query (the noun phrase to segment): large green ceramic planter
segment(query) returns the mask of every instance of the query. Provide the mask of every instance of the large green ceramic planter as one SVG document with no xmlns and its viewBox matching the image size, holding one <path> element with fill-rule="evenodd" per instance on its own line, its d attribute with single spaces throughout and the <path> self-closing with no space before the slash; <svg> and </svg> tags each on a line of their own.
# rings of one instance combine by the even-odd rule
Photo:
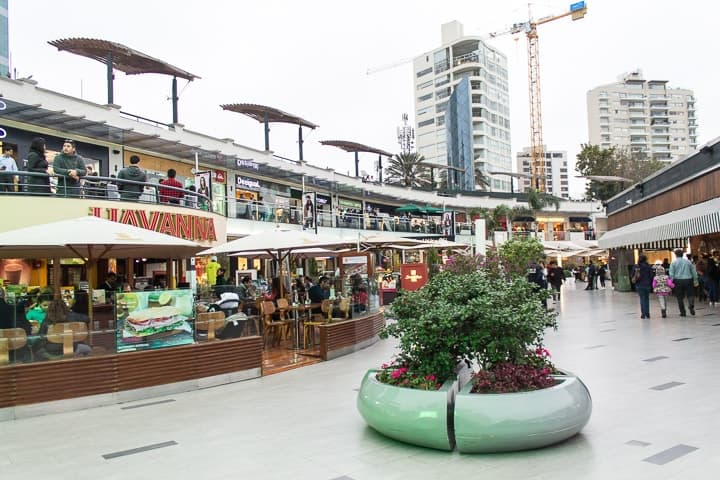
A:
<svg viewBox="0 0 720 480">
<path fill-rule="evenodd" d="M 457 385 L 455 381 L 448 381 L 437 391 L 418 390 L 393 386 L 379 382 L 376 378 L 377 370 L 368 370 L 363 379 L 357 401 L 357 407 L 360 413 L 369 426 L 386 436 L 407 443 L 442 450 L 453 450 L 452 433 L 448 431 L 448 419 L 452 420 L 450 406 L 456 393 Z"/>
<path fill-rule="evenodd" d="M 466 385 L 455 398 L 454 417 L 455 440 L 459 451 L 465 453 L 478 453 L 514 451 L 539 448 L 565 440 L 577 434 L 588 423 L 592 410 L 592 401 L 589 391 L 579 378 L 571 374 L 556 376 L 558 383 L 550 388 L 528 392 L 501 394 L 477 394 L 469 393 L 472 384 Z"/>
</svg>

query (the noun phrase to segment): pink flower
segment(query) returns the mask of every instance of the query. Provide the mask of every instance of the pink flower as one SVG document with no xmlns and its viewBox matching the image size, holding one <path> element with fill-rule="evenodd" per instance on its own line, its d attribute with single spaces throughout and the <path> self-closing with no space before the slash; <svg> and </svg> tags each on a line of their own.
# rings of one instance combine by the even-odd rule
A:
<svg viewBox="0 0 720 480">
<path fill-rule="evenodd" d="M 434 382 L 436 378 L 433 374 L 430 374 L 426 376 L 425 379 L 431 382 Z"/>
</svg>

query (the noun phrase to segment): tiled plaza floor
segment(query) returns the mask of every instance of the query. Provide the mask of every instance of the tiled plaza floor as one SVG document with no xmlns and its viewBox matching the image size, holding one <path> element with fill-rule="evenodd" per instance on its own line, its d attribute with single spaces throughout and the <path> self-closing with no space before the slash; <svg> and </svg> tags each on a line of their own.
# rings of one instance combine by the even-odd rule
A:
<svg viewBox="0 0 720 480">
<path fill-rule="evenodd" d="M 472 455 L 436 451 L 405 445 L 382 437 L 366 426 L 354 407 L 359 383 L 365 371 L 391 358 L 395 341 L 382 341 L 365 350 L 335 360 L 235 384 L 126 404 L 0 423 L 0 480 L 31 479 L 288 479 L 438 479 L 459 478 L 560 480 L 565 479 L 716 479 L 720 474 L 720 311 L 699 303 L 696 317 L 679 318 L 676 304 L 671 301 L 668 319 L 661 319 L 654 299 L 649 320 L 641 320 L 636 295 L 609 290 L 583 291 L 581 284 L 564 286 L 558 332 L 549 332 L 545 340 L 557 365 L 580 375 L 592 392 L 594 407 L 592 418 L 581 434 L 564 443 L 540 450 L 508 454 Z M 132 452 L 148 445 L 158 448 Z"/>
</svg>

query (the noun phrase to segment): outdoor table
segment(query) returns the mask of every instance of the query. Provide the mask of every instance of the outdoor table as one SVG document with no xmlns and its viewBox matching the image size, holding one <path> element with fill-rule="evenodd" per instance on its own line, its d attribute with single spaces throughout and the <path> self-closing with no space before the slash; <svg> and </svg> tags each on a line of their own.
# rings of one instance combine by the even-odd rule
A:
<svg viewBox="0 0 720 480">
<path fill-rule="evenodd" d="M 310 303 L 308 304 L 291 304 L 287 309 L 293 312 L 293 317 L 295 329 L 295 341 L 294 345 L 290 350 L 301 350 L 299 342 L 299 319 L 301 310 L 305 315 L 314 308 L 317 308 L 321 305 L 318 303 Z"/>
</svg>

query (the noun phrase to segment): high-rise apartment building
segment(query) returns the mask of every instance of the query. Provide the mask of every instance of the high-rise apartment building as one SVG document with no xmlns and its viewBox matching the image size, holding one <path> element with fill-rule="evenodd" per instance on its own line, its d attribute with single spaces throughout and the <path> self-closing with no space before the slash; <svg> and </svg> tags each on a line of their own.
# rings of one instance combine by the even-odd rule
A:
<svg viewBox="0 0 720 480">
<path fill-rule="evenodd" d="M 546 189 L 546 193 L 561 198 L 569 198 L 569 184 L 567 155 L 567 151 L 558 151 L 548 150 L 546 146 L 542 146 L 545 157 Z M 525 147 L 522 152 L 518 152 L 516 155 L 517 172 L 527 174 L 528 178 L 518 177 L 518 186 L 517 191 L 523 192 L 528 190 L 532 185 L 530 176 L 531 174 L 531 147 Z"/>
<path fill-rule="evenodd" d="M 442 26 L 442 45 L 438 48 L 414 58 L 414 83 L 417 150 L 431 164 L 448 165 L 448 143 L 445 113 L 451 96 L 460 82 L 466 78 L 469 95 L 464 94 L 461 105 L 467 100 L 469 107 L 468 114 L 455 115 L 453 128 L 471 132 L 470 138 L 473 168 L 465 168 L 461 172 L 457 167 L 446 171 L 453 172 L 456 187 L 471 185 L 480 189 L 474 172 L 479 170 L 491 180 L 490 190 L 495 191 L 510 191 L 509 177 L 499 176 L 491 178 L 489 171 L 512 172 L 512 158 L 510 142 L 510 128 L 507 59 L 500 51 L 487 45 L 478 37 L 464 37 L 462 24 L 455 21 Z M 466 149 L 464 142 L 462 150 Z"/>
<path fill-rule="evenodd" d="M 8 18 L 8 0 L 0 0 L 0 75 L 4 76 L 8 76 L 9 72 L 9 41 Z"/>
<path fill-rule="evenodd" d="M 604 148 L 614 146 L 626 148 L 631 152 L 664 161 L 672 161 L 690 154 L 697 148 L 697 120 L 695 114 L 695 98 L 692 90 L 667 87 L 667 80 L 645 80 L 640 69 L 620 76 L 616 83 L 596 87 L 587 93 L 589 142 Z"/>
</svg>

